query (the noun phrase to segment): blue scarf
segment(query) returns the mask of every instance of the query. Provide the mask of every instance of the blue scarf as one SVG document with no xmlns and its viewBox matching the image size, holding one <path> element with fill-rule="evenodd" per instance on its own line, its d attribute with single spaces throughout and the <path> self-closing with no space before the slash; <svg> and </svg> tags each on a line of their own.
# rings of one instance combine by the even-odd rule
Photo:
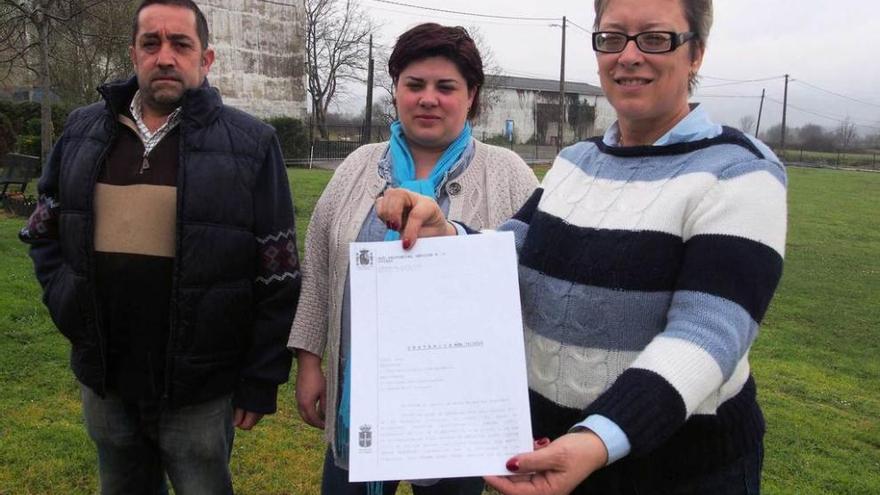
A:
<svg viewBox="0 0 880 495">
<path fill-rule="evenodd" d="M 393 178 L 397 186 L 429 197 L 436 198 L 436 190 L 445 177 L 448 171 L 458 162 L 470 143 L 472 136 L 472 130 L 470 124 L 466 122 L 462 131 L 456 139 L 448 146 L 435 165 L 428 177 L 424 179 L 416 179 L 416 168 L 399 121 L 395 121 L 391 126 L 390 148 Z M 388 241 L 400 239 L 399 232 L 389 229 L 384 240 Z"/>
<path fill-rule="evenodd" d="M 472 127 L 467 121 L 462 131 L 456 139 L 448 146 L 435 165 L 428 177 L 424 179 L 416 179 L 416 167 L 404 135 L 403 129 L 399 121 L 395 121 L 390 127 L 391 135 L 389 147 L 391 155 L 391 166 L 394 182 L 400 187 L 417 193 L 435 198 L 437 189 L 450 169 L 458 162 L 470 143 L 472 136 Z M 350 356 L 346 360 L 343 376 L 343 382 L 337 418 L 336 443 L 338 455 L 348 458 L 350 414 L 351 376 Z M 369 482 L 367 486 L 368 495 L 381 495 L 383 491 L 383 482 Z M 384 237 L 386 241 L 400 240 L 399 232 L 389 229 Z"/>
</svg>

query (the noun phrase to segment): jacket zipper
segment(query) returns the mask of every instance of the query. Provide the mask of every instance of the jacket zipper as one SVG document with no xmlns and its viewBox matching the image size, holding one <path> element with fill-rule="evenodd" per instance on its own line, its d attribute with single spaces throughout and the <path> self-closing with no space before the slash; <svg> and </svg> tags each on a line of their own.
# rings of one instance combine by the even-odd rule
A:
<svg viewBox="0 0 880 495">
<path fill-rule="evenodd" d="M 95 231 L 94 205 L 95 189 L 99 172 L 105 161 L 111 147 L 117 135 L 117 128 L 115 124 L 115 117 L 112 111 L 108 109 L 111 118 L 114 122 L 107 143 L 102 151 L 91 172 L 89 183 L 91 190 L 88 196 L 88 203 L 89 219 L 88 224 L 87 267 L 89 278 L 89 294 L 94 307 L 94 324 L 98 339 L 98 347 L 101 358 L 102 372 L 102 396 L 106 396 L 108 379 L 107 346 L 104 333 L 101 327 L 101 305 L 98 299 L 95 287 L 96 271 L 94 260 L 95 252 L 95 243 L 94 239 Z"/>
</svg>

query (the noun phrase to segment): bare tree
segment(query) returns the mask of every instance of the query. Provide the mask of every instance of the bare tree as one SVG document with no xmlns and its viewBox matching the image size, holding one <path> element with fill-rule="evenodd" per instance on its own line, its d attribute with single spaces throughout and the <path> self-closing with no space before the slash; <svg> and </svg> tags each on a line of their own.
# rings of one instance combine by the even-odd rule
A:
<svg viewBox="0 0 880 495">
<path fill-rule="evenodd" d="M 850 117 L 846 117 L 837 128 L 835 133 L 837 138 L 837 141 L 841 148 L 845 150 L 850 148 L 858 136 L 855 124 L 851 121 Z"/>
<path fill-rule="evenodd" d="M 466 27 L 469 33 L 480 53 L 483 65 L 483 71 L 485 75 L 500 75 L 503 71 L 496 58 L 494 52 L 479 27 L 475 25 Z M 494 87 L 485 83 L 481 89 L 480 100 L 480 116 L 477 117 L 480 124 L 486 125 L 488 121 L 488 116 L 491 112 L 493 107 L 499 102 L 501 93 Z"/>
<path fill-rule="evenodd" d="M 756 122 L 755 117 L 749 114 L 742 116 L 739 120 L 740 130 L 745 133 L 752 133 Z"/>
<path fill-rule="evenodd" d="M 308 86 L 315 122 L 322 138 L 327 139 L 326 115 L 332 102 L 344 91 L 344 82 L 362 81 L 366 67 L 369 36 L 373 29 L 372 21 L 361 8 L 357 0 L 305 0 L 306 12 L 306 41 Z"/>
<path fill-rule="evenodd" d="M 44 163 L 48 156 L 53 135 L 50 98 L 51 84 L 49 69 L 50 37 L 53 14 L 57 6 L 57 0 L 32 0 L 28 1 L 0 0 L 3 10 L 0 22 L 0 38 L 3 42 L 3 57 L 0 62 L 6 69 L 5 73 L 8 77 L 18 66 L 31 71 L 37 78 L 41 93 L 41 156 Z"/>
<path fill-rule="evenodd" d="M 0 74 L 9 77 L 17 68 L 29 71 L 36 77 L 41 93 L 41 157 L 45 163 L 52 145 L 53 135 L 53 128 L 51 116 L 52 72 L 51 57 L 54 49 L 59 42 L 59 31 L 91 9 L 110 0 L 83 0 L 77 1 L 47 0 L 0 0 L 0 66 L 5 70 Z"/>
<path fill-rule="evenodd" d="M 135 0 L 116 0 L 97 5 L 65 24 L 64 28 L 57 30 L 60 42 L 51 55 L 55 92 L 66 102 L 81 105 L 95 101 L 97 96 L 95 88 L 105 82 L 123 77 L 131 72 L 128 48 L 131 42 L 131 21 L 136 5 Z"/>
<path fill-rule="evenodd" d="M 397 115 L 394 98 L 393 82 L 388 71 L 388 62 L 390 55 L 390 48 L 386 47 L 382 44 L 374 45 L 374 87 L 381 89 L 380 95 L 374 97 L 373 113 L 372 120 L 377 123 L 390 125 L 393 121 L 397 119 Z"/>
</svg>

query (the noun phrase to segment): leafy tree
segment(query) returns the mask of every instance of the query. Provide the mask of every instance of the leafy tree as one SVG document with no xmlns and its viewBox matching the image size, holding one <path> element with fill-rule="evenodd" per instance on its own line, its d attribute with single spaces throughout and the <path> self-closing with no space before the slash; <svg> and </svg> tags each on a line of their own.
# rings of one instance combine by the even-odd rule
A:
<svg viewBox="0 0 880 495">
<path fill-rule="evenodd" d="M 566 95 L 568 102 L 567 118 L 569 126 L 573 127 L 575 134 L 570 140 L 576 141 L 581 140 L 589 136 L 595 123 L 596 111 L 595 106 L 591 105 L 585 101 L 580 101 L 579 95 Z"/>
<path fill-rule="evenodd" d="M 781 123 L 776 125 L 772 126 L 762 133 L 761 139 L 766 143 L 771 146 L 777 146 L 781 143 L 782 129 Z"/>
<path fill-rule="evenodd" d="M 804 149 L 816 151 L 829 151 L 833 149 L 833 137 L 822 127 L 813 123 L 805 125 L 798 130 L 797 135 L 797 141 Z"/>
</svg>

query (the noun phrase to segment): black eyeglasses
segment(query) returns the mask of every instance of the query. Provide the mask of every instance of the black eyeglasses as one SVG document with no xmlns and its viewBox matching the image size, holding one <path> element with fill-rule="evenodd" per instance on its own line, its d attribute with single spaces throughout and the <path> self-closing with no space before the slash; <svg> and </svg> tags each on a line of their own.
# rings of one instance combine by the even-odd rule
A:
<svg viewBox="0 0 880 495">
<path fill-rule="evenodd" d="M 678 33 L 665 31 L 646 31 L 634 35 L 618 32 L 593 32 L 592 37 L 592 43 L 594 51 L 604 53 L 618 53 L 623 51 L 629 41 L 634 40 L 637 46 L 642 52 L 654 54 L 672 52 L 683 44 L 695 38 L 695 33 L 691 32 Z"/>
</svg>

